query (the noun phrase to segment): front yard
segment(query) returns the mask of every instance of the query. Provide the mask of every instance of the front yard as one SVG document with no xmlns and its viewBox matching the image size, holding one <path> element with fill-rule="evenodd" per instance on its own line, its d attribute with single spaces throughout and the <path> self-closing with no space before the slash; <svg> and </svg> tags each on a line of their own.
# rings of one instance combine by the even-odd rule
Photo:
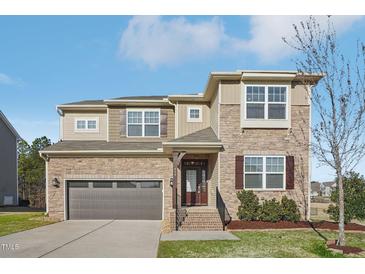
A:
<svg viewBox="0 0 365 274">
<path fill-rule="evenodd" d="M 13 233 L 22 231 L 27 230 L 41 226 L 51 224 L 55 222 L 45 217 L 43 212 L 36 212 L 38 213 L 31 212 L 33 213 L 0 214 L 0 237 Z"/>
<path fill-rule="evenodd" d="M 314 231 L 297 231 L 260 231 L 254 232 L 250 231 L 240 232 L 232 232 L 241 239 L 237 241 L 161 241 L 159 246 L 158 257 L 165 258 L 176 258 L 180 257 L 189 258 L 206 258 L 211 257 L 215 258 L 222 257 L 230 258 L 237 257 L 258 257 L 291 258 L 298 257 L 302 258 L 309 257 L 365 257 L 365 254 L 348 256 L 348 255 L 336 254 L 328 250 L 325 245 L 325 238 L 330 239 L 336 239 L 337 232 L 320 232 L 324 239 Z M 365 249 L 365 233 L 347 233 L 347 245 Z"/>
</svg>

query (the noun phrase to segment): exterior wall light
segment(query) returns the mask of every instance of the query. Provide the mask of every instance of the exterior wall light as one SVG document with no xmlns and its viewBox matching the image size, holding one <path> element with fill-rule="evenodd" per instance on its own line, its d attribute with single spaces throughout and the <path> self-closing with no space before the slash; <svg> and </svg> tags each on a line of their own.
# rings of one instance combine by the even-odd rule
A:
<svg viewBox="0 0 365 274">
<path fill-rule="evenodd" d="M 60 183 L 57 178 L 54 178 L 52 181 L 52 185 L 55 187 L 59 187 L 60 185 Z"/>
</svg>

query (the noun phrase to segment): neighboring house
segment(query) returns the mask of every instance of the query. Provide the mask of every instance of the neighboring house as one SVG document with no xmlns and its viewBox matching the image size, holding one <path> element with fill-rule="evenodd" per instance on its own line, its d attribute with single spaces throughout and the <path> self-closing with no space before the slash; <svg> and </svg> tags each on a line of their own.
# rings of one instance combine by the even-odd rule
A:
<svg viewBox="0 0 365 274">
<path fill-rule="evenodd" d="M 235 72 L 211 72 L 204 93 L 161 96 L 140 96 L 70 103 L 57 106 L 60 117 L 60 141 L 42 151 L 41 156 L 46 160 L 47 180 L 47 210 L 50 216 L 62 219 L 152 219 L 163 220 L 162 231 L 166 232 L 178 228 L 182 230 L 221 230 L 228 215 L 235 220 L 239 202 L 235 193 L 244 189 L 253 190 L 261 198 L 281 198 L 284 194 L 296 201 L 304 218 L 308 210 L 310 181 L 310 153 L 308 143 L 310 136 L 310 102 L 307 88 L 302 84 L 303 77 L 310 80 L 313 85 L 322 77 L 314 75 L 299 75 L 294 71 L 235 71 Z"/>
<path fill-rule="evenodd" d="M 322 185 L 322 196 L 329 197 L 331 196 L 332 191 L 336 189 L 336 182 L 332 181 L 327 181 L 329 182 L 323 182 Z"/>
<path fill-rule="evenodd" d="M 311 183 L 311 197 L 315 197 L 322 196 L 322 186 L 320 182 L 314 182 L 316 181 L 312 182 Z"/>
<path fill-rule="evenodd" d="M 17 144 L 20 139 L 20 136 L 2 112 L 0 110 L 0 206 L 17 205 L 18 203 L 18 185 L 17 162 Z"/>
</svg>

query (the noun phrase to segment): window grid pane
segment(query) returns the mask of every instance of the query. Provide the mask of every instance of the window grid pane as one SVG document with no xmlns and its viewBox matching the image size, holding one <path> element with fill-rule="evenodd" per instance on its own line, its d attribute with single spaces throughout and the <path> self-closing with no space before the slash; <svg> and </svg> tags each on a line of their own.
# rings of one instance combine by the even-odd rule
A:
<svg viewBox="0 0 365 274">
<path fill-rule="evenodd" d="M 245 161 L 245 172 L 263 172 L 263 158 L 261 157 L 246 157 L 244 163 Z"/>
<path fill-rule="evenodd" d="M 247 106 L 246 118 L 251 119 L 264 119 L 265 117 L 265 104 L 249 103 L 245 106 Z"/>
<path fill-rule="evenodd" d="M 96 120 L 88 120 L 87 125 L 88 123 L 88 129 L 96 129 Z"/>
<path fill-rule="evenodd" d="M 247 102 L 265 102 L 265 87 L 257 86 L 248 86 L 246 89 L 246 98 Z"/>
<path fill-rule="evenodd" d="M 142 125 L 128 125 L 128 136 L 142 136 Z"/>
<path fill-rule="evenodd" d="M 142 122 L 142 112 L 130 111 L 128 113 L 128 123 L 131 124 L 141 124 Z"/>
<path fill-rule="evenodd" d="M 189 114 L 190 116 L 188 117 L 195 119 L 201 118 L 200 117 L 200 110 L 198 109 L 190 109 L 190 114 Z"/>
<path fill-rule="evenodd" d="M 286 104 L 268 104 L 268 119 L 285 119 L 286 117 Z"/>
<path fill-rule="evenodd" d="M 244 179 L 245 184 L 245 188 L 252 189 L 258 189 L 263 188 L 263 185 L 262 174 L 245 174 L 245 181 Z"/>
<path fill-rule="evenodd" d="M 159 136 L 159 126 L 157 125 L 145 125 L 145 136 Z"/>
<path fill-rule="evenodd" d="M 283 174 L 267 174 L 266 177 L 266 188 L 269 189 L 282 189 L 284 184 L 284 179 Z"/>
<path fill-rule="evenodd" d="M 147 111 L 145 113 L 145 117 L 144 119 L 146 124 L 158 124 L 159 122 L 159 112 L 153 111 L 155 112 Z"/>
<path fill-rule="evenodd" d="M 286 102 L 286 87 L 277 87 L 269 86 L 268 89 L 268 101 L 271 102 Z"/>
<path fill-rule="evenodd" d="M 77 123 L 77 129 L 85 129 L 86 127 L 86 121 L 84 120 L 78 120 Z"/>
<path fill-rule="evenodd" d="M 284 161 L 283 157 L 267 157 L 266 160 L 266 172 L 269 173 L 275 172 L 279 172 L 283 173 L 284 171 Z"/>
</svg>

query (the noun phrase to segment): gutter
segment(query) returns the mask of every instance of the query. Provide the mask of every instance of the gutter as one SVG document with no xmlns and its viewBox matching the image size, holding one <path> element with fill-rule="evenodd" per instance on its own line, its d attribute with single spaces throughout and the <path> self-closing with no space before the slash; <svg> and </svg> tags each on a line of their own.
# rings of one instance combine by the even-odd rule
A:
<svg viewBox="0 0 365 274">
<path fill-rule="evenodd" d="M 223 145 L 223 143 L 219 142 L 163 142 L 162 145 L 168 147 L 184 146 L 185 147 L 222 147 Z"/>
<path fill-rule="evenodd" d="M 63 155 L 68 154 L 66 155 L 85 154 L 89 155 L 96 154 L 162 154 L 163 152 L 162 148 L 157 150 L 87 150 L 57 151 L 41 151 L 39 152 L 41 157 L 46 160 L 48 155 L 53 155 L 57 154 L 59 155 Z"/>
</svg>

